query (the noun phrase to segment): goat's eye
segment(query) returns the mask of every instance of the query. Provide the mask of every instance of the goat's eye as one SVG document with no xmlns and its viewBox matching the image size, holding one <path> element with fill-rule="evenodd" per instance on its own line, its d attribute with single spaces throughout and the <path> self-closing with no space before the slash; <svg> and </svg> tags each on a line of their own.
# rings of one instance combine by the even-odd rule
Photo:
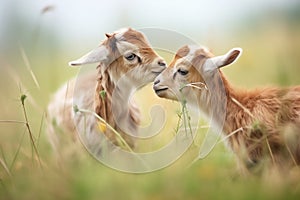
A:
<svg viewBox="0 0 300 200">
<path fill-rule="evenodd" d="M 188 71 L 186 70 L 178 69 L 177 72 L 182 75 L 183 75 L 183 76 L 188 74 Z"/>
<path fill-rule="evenodd" d="M 132 54 L 125 55 L 125 58 L 129 61 L 133 61 L 137 56 L 135 54 L 131 53 Z"/>
</svg>

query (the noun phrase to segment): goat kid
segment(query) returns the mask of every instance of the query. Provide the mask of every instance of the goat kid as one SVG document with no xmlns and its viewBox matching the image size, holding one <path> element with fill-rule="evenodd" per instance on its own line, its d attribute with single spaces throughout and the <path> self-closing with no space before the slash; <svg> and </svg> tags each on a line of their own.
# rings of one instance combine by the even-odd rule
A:
<svg viewBox="0 0 300 200">
<path fill-rule="evenodd" d="M 212 119 L 215 124 L 221 127 L 223 134 L 228 140 L 229 145 L 238 158 L 238 162 L 249 168 L 268 158 L 274 166 L 300 165 L 300 86 L 285 88 L 270 87 L 251 90 L 247 90 L 239 89 L 231 85 L 219 68 L 231 64 L 239 57 L 242 51 L 240 48 L 234 48 L 224 55 L 218 56 L 214 56 L 206 47 L 192 46 L 185 46 L 179 49 L 169 67 L 165 70 L 155 79 L 153 88 L 159 97 L 175 100 L 184 101 L 191 105 L 195 106 L 208 116 L 212 116 L 211 110 L 212 104 L 219 102 L 220 106 L 225 101 L 225 110 L 224 124 L 220 124 L 220 121 L 216 118 Z M 224 95 L 220 95 L 222 87 L 224 91 Z M 217 99 L 212 102 L 212 96 Z M 220 80 L 212 81 L 216 77 Z M 207 83 L 212 84 L 208 87 Z"/>
<path fill-rule="evenodd" d="M 94 116 L 90 115 L 85 117 L 80 113 L 74 113 L 73 108 L 73 104 L 79 108 L 93 111 L 101 117 L 116 130 L 120 133 L 123 138 L 131 147 L 134 147 L 134 137 L 137 133 L 140 119 L 138 107 L 134 103 L 131 98 L 132 93 L 142 86 L 153 81 L 157 75 L 163 71 L 166 67 L 165 61 L 155 53 L 155 52 L 150 46 L 145 36 L 140 32 L 127 27 L 112 34 L 106 34 L 106 38 L 100 46 L 78 59 L 69 63 L 70 66 L 77 66 L 92 63 L 100 63 L 97 67 L 97 72 L 84 74 L 76 79 L 72 79 L 58 90 L 48 107 L 48 113 L 50 120 L 65 132 L 75 133 L 77 128 L 80 133 L 86 131 L 86 138 L 88 145 L 98 145 L 99 140 L 95 139 L 99 137 L 99 130 L 98 121 Z M 116 136 L 110 129 L 106 128 L 103 131 L 107 138 L 114 144 L 119 144 Z M 54 135 L 58 134 L 51 134 L 51 141 L 56 148 L 60 140 Z M 50 126 L 50 132 L 54 132 L 53 126 Z"/>
</svg>

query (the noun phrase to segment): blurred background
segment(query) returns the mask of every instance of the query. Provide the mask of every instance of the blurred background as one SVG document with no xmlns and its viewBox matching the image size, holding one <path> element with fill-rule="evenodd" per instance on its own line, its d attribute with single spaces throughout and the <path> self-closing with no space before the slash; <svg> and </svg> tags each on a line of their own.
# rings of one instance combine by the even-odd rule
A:
<svg viewBox="0 0 300 200">
<path fill-rule="evenodd" d="M 67 63 L 94 48 L 104 39 L 104 33 L 115 31 L 123 27 L 142 28 L 155 28 L 172 30 L 210 48 L 216 55 L 224 53 L 232 47 L 243 47 L 243 54 L 237 63 L 223 70 L 230 80 L 239 87 L 252 88 L 271 85 L 284 86 L 300 84 L 300 2 L 296 0 L 254 0 L 200 1 L 184 0 L 164 1 L 114 0 L 110 1 L 94 0 L 60 1 L 38 0 L 1 0 L 0 6 L 0 199 L 155 199 L 224 199 L 225 195 L 229 199 L 299 199 L 300 194 L 299 175 L 283 183 L 274 173 L 270 179 L 252 177 L 245 179 L 238 175 L 234 158 L 223 145 L 218 145 L 211 155 L 189 167 L 188 156 L 189 152 L 170 167 L 150 174 L 137 175 L 122 173 L 105 167 L 92 158 L 78 142 L 67 143 L 62 159 L 58 160 L 49 143 L 45 131 L 44 111 L 51 96 L 59 86 L 78 73 L 79 68 L 69 68 Z M 176 111 L 178 104 L 157 98 L 149 85 L 136 94 L 146 120 L 149 104 L 162 104 L 169 112 L 168 118 L 170 124 L 167 128 L 175 126 L 177 120 Z M 40 162 L 38 162 L 26 128 L 20 121 L 25 121 L 21 99 L 22 94 L 28 96 L 25 100 L 26 112 L 38 149 Z M 148 38 L 156 43 L 164 43 L 165 37 Z M 169 63 L 173 54 L 164 55 Z"/>
</svg>

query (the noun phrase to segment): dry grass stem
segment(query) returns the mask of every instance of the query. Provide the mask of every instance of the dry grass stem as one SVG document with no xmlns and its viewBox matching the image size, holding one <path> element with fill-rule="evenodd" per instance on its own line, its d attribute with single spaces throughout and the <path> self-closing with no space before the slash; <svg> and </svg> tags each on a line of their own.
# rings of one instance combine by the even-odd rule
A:
<svg viewBox="0 0 300 200">
<path fill-rule="evenodd" d="M 120 133 L 119 133 L 109 124 L 102 118 L 99 115 L 92 111 L 84 109 L 80 109 L 75 106 L 74 105 L 74 109 L 75 113 L 77 111 L 84 114 L 90 114 L 96 117 L 99 121 L 103 123 L 118 137 L 123 144 L 130 152 L 135 153 L 125 140 L 123 138 Z"/>
<path fill-rule="evenodd" d="M 12 161 L 12 162 L 10 166 L 10 170 L 12 170 L 13 167 L 18 156 L 23 142 L 26 130 L 25 128 L 24 130 L 20 141 L 16 152 Z"/>
<path fill-rule="evenodd" d="M 267 138 L 265 138 L 268 149 L 269 152 L 273 163 L 275 165 L 276 164 L 275 161 L 271 148 L 269 142 Z"/>
<path fill-rule="evenodd" d="M 0 123 L 8 123 L 21 124 L 26 124 L 26 122 L 25 121 L 13 120 L 0 120 Z"/>
<path fill-rule="evenodd" d="M 233 131 L 220 140 L 219 140 L 217 144 L 220 143 L 224 142 L 226 140 L 235 134 L 241 131 L 241 132 L 245 129 L 242 127 L 239 128 Z"/>
<path fill-rule="evenodd" d="M 34 82 L 38 89 L 40 89 L 40 87 L 39 82 L 38 82 L 36 77 L 35 74 L 34 74 L 32 69 L 28 58 L 23 48 L 24 47 L 20 47 L 20 51 L 21 51 L 22 58 L 26 66 L 26 67 L 30 74 Z"/>
<path fill-rule="evenodd" d="M 187 87 L 191 87 L 201 90 L 203 89 L 208 90 L 207 86 L 205 86 L 207 85 L 201 82 L 193 82 L 195 83 L 191 83 L 187 84 L 180 88 L 180 92 L 183 88 Z"/>
<path fill-rule="evenodd" d="M 0 163 L 3 168 L 7 174 L 11 177 L 12 176 L 10 171 L 8 167 L 7 166 L 6 162 L 1 158 L 0 159 Z"/>
<path fill-rule="evenodd" d="M 254 119 L 254 118 L 253 114 L 248 110 L 250 109 L 248 109 L 242 105 L 239 101 L 232 97 L 231 98 L 231 99 L 234 103 L 240 107 L 250 116 Z"/>
<path fill-rule="evenodd" d="M 290 149 L 288 145 L 285 145 L 290 156 L 294 164 L 294 165 L 298 167 L 298 165 Z"/>
</svg>

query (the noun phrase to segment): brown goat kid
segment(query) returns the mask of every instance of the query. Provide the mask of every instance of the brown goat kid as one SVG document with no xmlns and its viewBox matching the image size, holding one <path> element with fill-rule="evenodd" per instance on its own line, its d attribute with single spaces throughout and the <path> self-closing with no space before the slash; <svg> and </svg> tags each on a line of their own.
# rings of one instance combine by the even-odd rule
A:
<svg viewBox="0 0 300 200">
<path fill-rule="evenodd" d="M 49 119 L 65 132 L 75 133 L 76 129 L 81 133 L 85 131 L 87 132 L 84 139 L 88 145 L 97 145 L 99 133 L 99 124 L 97 119 L 91 115 L 87 116 L 73 111 L 73 105 L 79 106 L 77 108 L 93 111 L 101 117 L 116 130 L 120 133 L 123 138 L 131 147 L 134 147 L 134 137 L 137 133 L 140 119 L 139 110 L 131 99 L 132 93 L 143 85 L 154 81 L 155 77 L 166 68 L 165 61 L 155 53 L 142 33 L 130 28 L 123 29 L 112 34 L 106 34 L 106 38 L 101 45 L 76 61 L 70 62 L 70 66 L 76 66 L 91 63 L 100 63 L 97 68 L 97 72 L 84 74 L 75 79 L 71 80 L 60 89 L 55 95 L 48 108 Z M 115 144 L 119 144 L 116 136 L 109 128 L 104 128 L 102 131 L 111 142 Z M 52 141 L 57 148 L 60 140 L 56 134 L 52 134 Z M 50 132 L 54 132 L 53 128 Z"/>
<path fill-rule="evenodd" d="M 153 88 L 159 97 L 176 100 L 186 100 L 188 104 L 196 106 L 208 116 L 211 114 L 211 94 L 218 92 L 222 86 L 225 91 L 223 96 L 219 96 L 218 102 L 226 102 L 225 116 L 225 120 L 224 124 L 218 124 L 218 120 L 214 119 L 215 124 L 222 127 L 223 134 L 228 140 L 229 145 L 238 158 L 239 163 L 245 164 L 248 168 L 261 161 L 270 160 L 273 166 L 291 166 L 300 164 L 300 86 L 293 87 L 284 89 L 275 87 L 262 88 L 248 91 L 237 88 L 230 84 L 224 75 L 220 70 L 221 67 L 231 64 L 238 58 L 242 50 L 238 48 L 231 49 L 227 54 L 220 56 L 214 56 L 210 51 L 203 47 L 193 46 L 185 46 L 179 49 L 169 67 L 156 78 Z M 217 74 L 222 81 L 211 82 L 215 85 L 207 86 L 207 80 Z M 197 87 L 185 87 L 193 84 L 197 85 Z M 208 88 L 214 88 L 209 91 Z"/>
</svg>

